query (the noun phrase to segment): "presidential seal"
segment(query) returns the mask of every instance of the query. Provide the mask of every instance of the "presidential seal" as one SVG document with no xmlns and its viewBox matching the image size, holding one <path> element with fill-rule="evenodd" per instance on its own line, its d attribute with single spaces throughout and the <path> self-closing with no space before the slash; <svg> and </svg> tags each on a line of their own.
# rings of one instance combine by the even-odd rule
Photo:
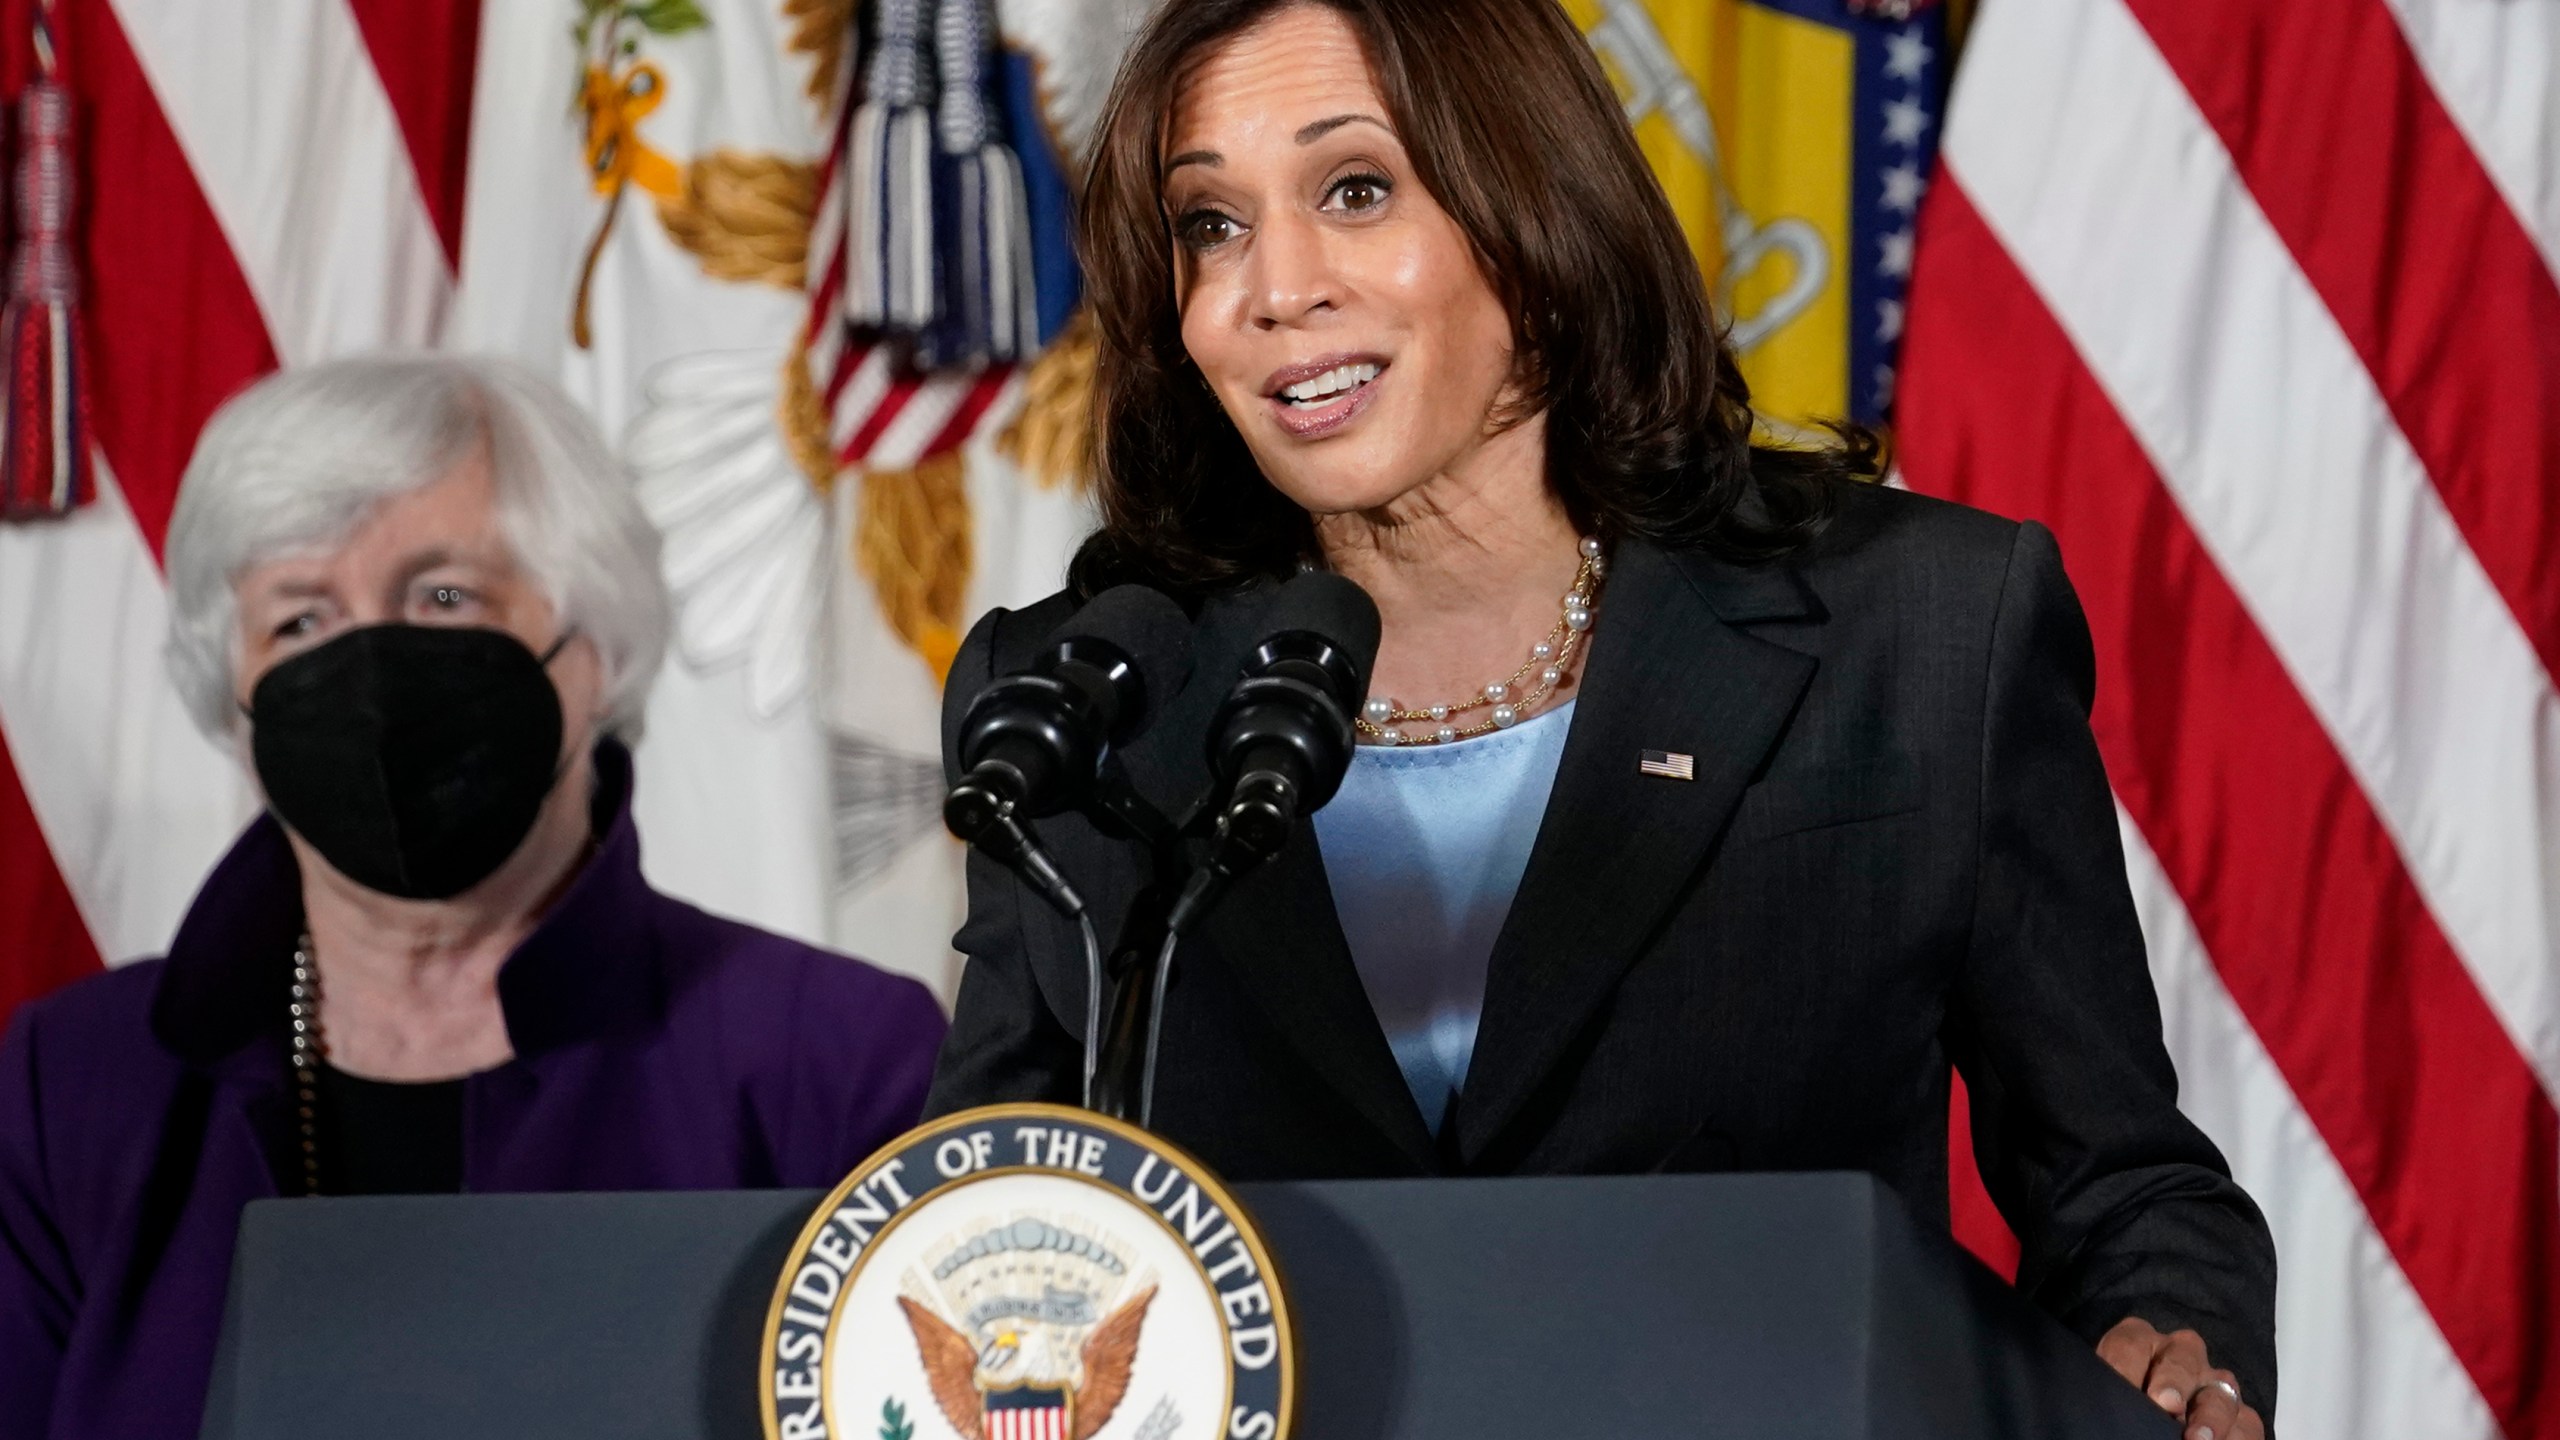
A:
<svg viewBox="0 0 2560 1440">
<path fill-rule="evenodd" d="M 767 1440 L 1280 1440 L 1291 1432 L 1295 1362 L 1283 1289 L 1252 1223 L 1204 1166 L 1161 1139 L 1091 1111 L 1026 1103 L 975 1109 L 917 1128 L 877 1153 L 825 1199 L 797 1240 L 776 1290 L 765 1332 L 758 1375 Z"/>
</svg>

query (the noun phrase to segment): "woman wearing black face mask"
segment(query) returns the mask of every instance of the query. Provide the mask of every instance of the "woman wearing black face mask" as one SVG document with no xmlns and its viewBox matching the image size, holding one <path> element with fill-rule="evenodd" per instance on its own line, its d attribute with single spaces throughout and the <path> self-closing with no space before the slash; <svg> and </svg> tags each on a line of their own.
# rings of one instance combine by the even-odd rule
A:
<svg viewBox="0 0 2560 1440">
<path fill-rule="evenodd" d="M 186 1434 L 197 1429 L 242 1204 L 267 1195 L 738 1187 L 829 1183 L 916 1118 L 944 1020 L 921 985 L 705 914 L 651 891 L 639 870 L 627 748 L 668 630 L 655 538 L 602 445 L 567 401 L 518 370 L 488 362 L 422 357 L 321 366 L 268 379 L 217 414 L 192 461 L 168 536 L 173 674 L 207 729 L 249 761 L 268 808 L 206 881 L 165 959 L 124 967 L 22 1008 L 0 1049 L 0 1432 L 97 1437 Z"/>
</svg>

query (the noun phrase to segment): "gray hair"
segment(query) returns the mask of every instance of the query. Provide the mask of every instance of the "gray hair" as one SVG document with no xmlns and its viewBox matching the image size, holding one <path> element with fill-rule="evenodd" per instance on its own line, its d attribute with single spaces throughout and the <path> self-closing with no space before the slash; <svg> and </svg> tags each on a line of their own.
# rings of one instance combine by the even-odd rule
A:
<svg viewBox="0 0 2560 1440">
<path fill-rule="evenodd" d="M 561 391 L 518 364 L 493 358 L 422 353 L 333 361 L 272 374 L 224 404 L 203 431 L 183 478 L 164 549 L 172 613 L 166 656 L 170 672 L 197 725 L 218 741 L 236 728 L 237 580 L 246 570 L 288 550 L 329 544 L 348 535 L 381 502 L 425 486 L 484 445 L 494 473 L 500 525 L 518 560 L 543 588 L 563 623 L 587 637 L 601 654 L 608 733 L 636 739 L 649 689 L 667 648 L 671 606 L 659 566 L 660 538 L 637 502 L 628 476 L 586 416 Z"/>
</svg>

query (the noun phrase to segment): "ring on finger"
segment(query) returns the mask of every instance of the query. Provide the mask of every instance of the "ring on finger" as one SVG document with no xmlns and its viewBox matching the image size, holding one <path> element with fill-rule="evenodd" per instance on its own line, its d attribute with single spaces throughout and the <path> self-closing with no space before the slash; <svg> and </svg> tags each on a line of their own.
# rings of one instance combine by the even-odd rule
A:
<svg viewBox="0 0 2560 1440">
<path fill-rule="evenodd" d="M 2217 1388 L 2226 1393 L 2235 1405 L 2244 1404 L 2241 1393 L 2235 1383 L 2229 1380 L 2220 1378 L 2212 1378 L 2204 1381 L 2204 1388 Z"/>
</svg>

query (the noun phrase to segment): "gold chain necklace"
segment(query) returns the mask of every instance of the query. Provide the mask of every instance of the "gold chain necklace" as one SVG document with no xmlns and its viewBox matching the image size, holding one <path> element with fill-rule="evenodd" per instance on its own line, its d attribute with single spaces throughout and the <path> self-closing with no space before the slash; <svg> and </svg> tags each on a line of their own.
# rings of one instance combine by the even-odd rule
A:
<svg viewBox="0 0 2560 1440">
<path fill-rule="evenodd" d="M 1446 744 L 1507 729 L 1536 710 L 1564 682 L 1574 656 L 1594 623 L 1600 584 L 1608 569 L 1603 544 L 1595 537 L 1580 540 L 1581 563 L 1568 593 L 1563 597 L 1558 621 L 1532 648 L 1528 659 L 1505 679 L 1487 685 L 1467 700 L 1416 708 L 1401 708 L 1391 697 L 1372 695 L 1354 722 L 1359 734 L 1389 746 Z M 1457 718 L 1490 707 L 1487 718 L 1470 724 L 1459 724 Z M 1396 727 L 1413 722 L 1430 722 L 1435 729 L 1409 732 Z"/>
</svg>

